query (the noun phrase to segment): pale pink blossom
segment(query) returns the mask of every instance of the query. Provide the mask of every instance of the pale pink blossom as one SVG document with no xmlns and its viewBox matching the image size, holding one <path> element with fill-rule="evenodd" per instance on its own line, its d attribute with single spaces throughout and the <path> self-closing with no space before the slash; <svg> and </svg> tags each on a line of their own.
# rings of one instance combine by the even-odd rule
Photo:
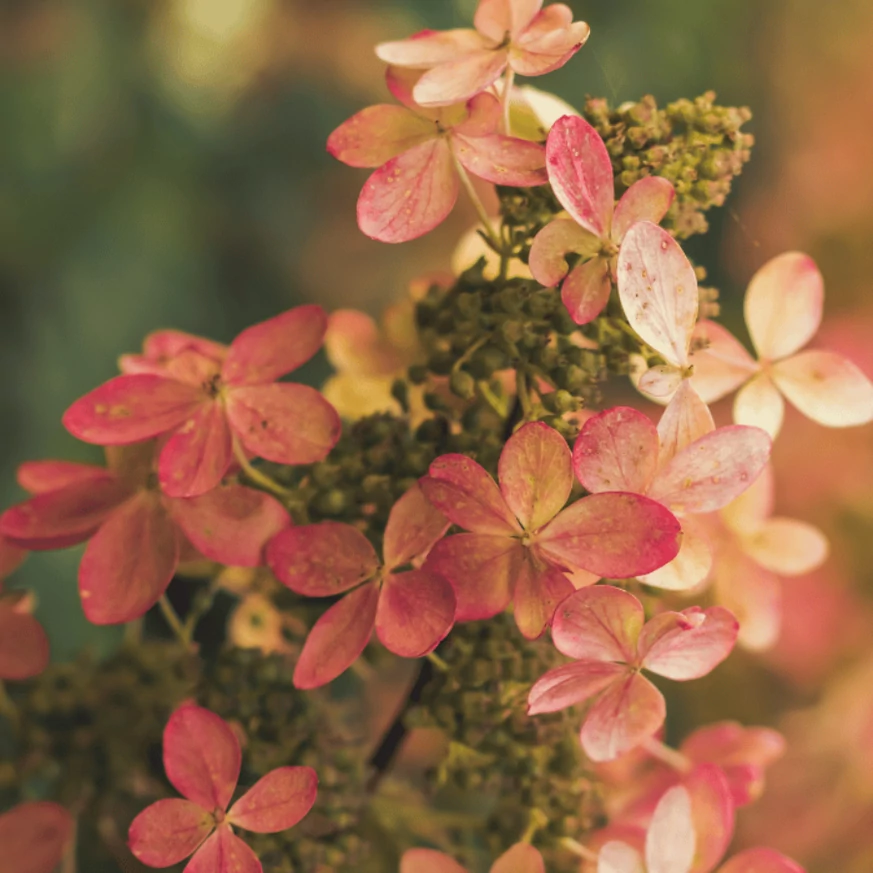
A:
<svg viewBox="0 0 873 873">
<path fill-rule="evenodd" d="M 410 849 L 403 854 L 400 864 L 400 873 L 468 873 L 468 871 L 447 854 L 431 849 Z M 516 843 L 498 858 L 491 867 L 489 873 L 545 873 L 545 867 L 541 853 L 528 843 Z"/>
</svg>

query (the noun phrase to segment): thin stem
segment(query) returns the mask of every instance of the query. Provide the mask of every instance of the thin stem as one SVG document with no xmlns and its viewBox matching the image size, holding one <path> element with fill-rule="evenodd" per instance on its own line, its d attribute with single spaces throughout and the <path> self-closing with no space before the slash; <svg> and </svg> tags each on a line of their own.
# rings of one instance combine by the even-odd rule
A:
<svg viewBox="0 0 873 873">
<path fill-rule="evenodd" d="M 190 639 L 182 622 L 165 593 L 157 602 L 168 625 L 172 630 L 179 641 L 186 648 L 190 646 Z"/>
<path fill-rule="evenodd" d="M 493 226 L 485 208 L 466 170 L 457 158 L 453 153 L 452 158 L 460 179 L 477 213 L 491 243 L 494 249 L 498 253 L 502 251 L 502 244 Z"/>
<path fill-rule="evenodd" d="M 529 823 L 525 832 L 522 836 L 520 842 L 527 843 L 531 843 L 536 833 L 547 825 L 549 821 L 547 815 L 538 808 L 534 808 L 530 811 L 529 818 Z"/>
<path fill-rule="evenodd" d="M 76 873 L 77 868 L 76 853 L 77 855 L 78 829 L 78 818 L 74 816 L 71 835 L 64 854 L 61 867 L 61 873 Z"/>
<path fill-rule="evenodd" d="M 509 413 L 506 403 L 493 391 L 487 382 L 483 380 L 479 380 L 476 384 L 479 391 L 482 397 L 500 418 L 506 418 Z"/>
<path fill-rule="evenodd" d="M 429 661 L 441 672 L 447 673 L 450 669 L 449 665 L 434 652 L 429 652 L 426 656 Z"/>
<path fill-rule="evenodd" d="M 599 855 L 572 838 L 565 837 L 560 840 L 562 846 L 579 857 L 596 863 Z"/>
<path fill-rule="evenodd" d="M 663 743 L 651 736 L 641 744 L 642 748 L 654 757 L 681 773 L 687 773 L 691 771 L 693 767 L 692 762 L 683 754 L 667 746 Z"/>
<path fill-rule="evenodd" d="M 234 456 L 242 469 L 250 480 L 260 486 L 266 491 L 280 498 L 286 498 L 290 496 L 292 492 L 285 488 L 268 476 L 253 466 L 247 458 L 243 449 L 238 440 L 233 439 L 233 450 Z"/>
<path fill-rule="evenodd" d="M 532 406 L 528 386 L 527 377 L 525 373 L 520 369 L 516 371 L 516 389 L 518 398 L 521 405 L 524 421 L 532 420 Z"/>
<path fill-rule="evenodd" d="M 216 580 L 213 580 L 205 591 L 203 590 L 199 591 L 185 620 L 184 629 L 185 636 L 189 641 L 193 640 L 195 631 L 198 623 L 212 607 L 214 600 L 219 588 Z"/>
<path fill-rule="evenodd" d="M 511 109 L 511 93 L 514 85 L 515 71 L 508 67 L 505 76 L 502 98 L 503 128 L 505 136 L 511 136 L 511 123 L 510 119 Z"/>
</svg>

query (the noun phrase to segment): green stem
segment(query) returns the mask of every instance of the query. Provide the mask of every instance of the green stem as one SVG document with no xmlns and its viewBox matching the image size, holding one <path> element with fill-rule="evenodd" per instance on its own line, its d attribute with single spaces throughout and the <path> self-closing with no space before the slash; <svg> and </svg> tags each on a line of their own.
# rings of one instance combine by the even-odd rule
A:
<svg viewBox="0 0 873 873">
<path fill-rule="evenodd" d="M 452 152 L 452 158 L 462 184 L 466 191 L 475 209 L 491 243 L 495 251 L 499 253 L 502 251 L 502 243 L 497 235 L 485 208 L 466 170 L 454 154 Z"/>
<path fill-rule="evenodd" d="M 233 443 L 233 452 L 235 458 L 246 475 L 252 482 L 258 485 L 264 490 L 280 498 L 288 498 L 292 493 L 290 490 L 285 488 L 268 476 L 253 466 L 246 456 L 244 451 L 238 441 L 234 438 Z"/>
<path fill-rule="evenodd" d="M 200 620 L 211 608 L 219 587 L 214 579 L 205 591 L 200 590 L 186 618 L 184 626 L 185 637 L 190 641 L 193 640 L 197 625 Z"/>
<path fill-rule="evenodd" d="M 511 124 L 510 120 L 511 108 L 511 93 L 514 85 L 515 71 L 508 67 L 505 76 L 502 98 L 503 131 L 506 136 L 511 136 Z"/>
<path fill-rule="evenodd" d="M 523 418 L 526 421 L 532 421 L 532 406 L 528 386 L 527 377 L 523 370 L 516 370 L 516 385 L 517 395 L 522 408 Z"/>
<path fill-rule="evenodd" d="M 181 620 L 166 595 L 165 593 L 157 602 L 167 623 L 181 644 L 186 648 L 190 647 L 191 640 Z"/>
<path fill-rule="evenodd" d="M 653 737 L 650 737 L 641 744 L 641 747 L 653 757 L 661 761 L 681 773 L 689 773 L 693 767 L 692 762 L 684 755 L 678 751 L 671 748 Z"/>
<path fill-rule="evenodd" d="M 449 665 L 434 652 L 429 652 L 426 656 L 429 661 L 441 672 L 447 673 L 450 669 Z"/>
<path fill-rule="evenodd" d="M 482 397 L 500 418 L 506 418 L 509 413 L 506 403 L 496 395 L 487 382 L 483 380 L 479 380 L 476 384 L 479 391 Z"/>
</svg>

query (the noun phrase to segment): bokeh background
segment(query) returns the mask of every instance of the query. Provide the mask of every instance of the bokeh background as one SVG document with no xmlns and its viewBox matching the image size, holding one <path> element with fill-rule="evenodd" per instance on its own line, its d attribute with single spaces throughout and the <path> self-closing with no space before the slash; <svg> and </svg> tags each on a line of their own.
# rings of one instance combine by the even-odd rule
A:
<svg viewBox="0 0 873 873">
<path fill-rule="evenodd" d="M 0 0 L 0 387 L 0 501 L 16 501 L 15 466 L 24 459 L 52 456 L 100 460 L 94 448 L 77 444 L 59 425 L 68 403 L 114 373 L 117 355 L 137 348 L 146 332 L 167 325 L 229 341 L 242 327 L 303 301 L 378 311 L 420 273 L 445 268 L 455 241 L 474 219 L 463 207 L 437 233 L 399 248 L 372 243 L 357 231 L 353 208 L 364 174 L 333 162 L 323 148 L 328 132 L 357 109 L 387 96 L 372 44 L 428 26 L 440 28 L 469 22 L 474 0 Z M 570 4 L 593 27 L 590 41 L 568 66 L 539 83 L 579 107 L 589 94 L 618 103 L 652 93 L 661 103 L 715 89 L 721 103 L 751 106 L 757 147 L 727 206 L 710 214 L 712 231 L 690 248 L 721 292 L 725 322 L 742 336 L 741 295 L 754 269 L 782 250 L 803 249 L 819 260 L 829 299 L 821 343 L 849 354 L 873 377 L 873 170 L 870 163 L 873 116 L 873 4 L 868 0 L 588 0 Z M 782 725 L 795 740 L 794 765 L 776 769 L 771 791 L 745 825 L 753 837 L 792 851 L 814 869 L 866 873 L 873 869 L 873 627 L 869 612 L 873 573 L 869 544 L 873 533 L 873 442 L 869 430 L 826 431 L 790 415 L 775 454 L 781 512 L 816 522 L 832 536 L 834 555 L 821 572 L 786 584 L 786 630 L 777 649 L 732 673 L 729 712 Z M 65 659 L 85 644 L 107 651 L 120 634 L 85 624 L 75 589 L 76 551 L 32 555 L 11 584 L 35 588 L 57 658 Z M 305 374 L 316 384 L 329 372 L 325 361 L 315 361 Z"/>
</svg>

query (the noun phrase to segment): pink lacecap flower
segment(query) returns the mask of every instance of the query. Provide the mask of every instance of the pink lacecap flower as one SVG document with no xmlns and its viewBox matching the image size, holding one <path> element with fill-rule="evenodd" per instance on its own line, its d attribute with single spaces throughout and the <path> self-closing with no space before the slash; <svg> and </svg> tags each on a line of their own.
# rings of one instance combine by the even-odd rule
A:
<svg viewBox="0 0 873 873">
<path fill-rule="evenodd" d="M 491 87 L 508 67 L 514 73 L 528 77 L 543 75 L 561 67 L 581 48 L 588 38 L 591 28 L 584 22 L 574 22 L 572 9 L 559 2 L 542 9 L 543 0 L 481 0 L 474 18 L 475 29 L 458 29 L 447 31 L 423 31 L 406 40 L 380 44 L 375 50 L 381 60 L 396 66 L 427 70 L 415 87 L 415 101 L 424 106 L 443 106 L 469 99 Z"/>
<path fill-rule="evenodd" d="M 66 809 L 53 802 L 38 801 L 21 803 L 7 812 L 0 814 L 0 845 L 2 849 L 1 868 L 4 873 L 52 873 L 61 861 L 72 837 L 73 829 L 73 819 Z"/>
<path fill-rule="evenodd" d="M 50 652 L 48 639 L 40 623 L 31 615 L 27 595 L 19 592 L 3 592 L 0 584 L 0 680 L 19 680 L 33 677 L 42 672 L 48 664 Z"/>
<path fill-rule="evenodd" d="M 673 590 L 686 590 L 703 582 L 711 570 L 712 558 L 706 535 L 684 517 L 714 512 L 726 506 L 754 482 L 768 462 L 771 446 L 770 437 L 759 428 L 737 426 L 715 429 L 707 407 L 694 397 L 701 413 L 690 422 L 675 415 L 677 405 L 668 407 L 656 428 L 647 416 L 630 407 L 614 407 L 587 420 L 572 450 L 575 475 L 589 492 L 623 491 L 646 495 L 670 509 L 683 522 L 683 538 L 679 554 L 672 562 L 641 578 L 648 584 Z M 679 390 L 687 390 L 687 382 Z"/>
<path fill-rule="evenodd" d="M 555 614 L 551 637 L 559 651 L 575 661 L 549 671 L 534 684 L 528 698 L 528 712 L 533 714 L 557 711 L 583 701 L 594 700 L 583 720 L 580 737 L 584 751 L 594 761 L 608 761 L 628 751 L 655 734 L 664 722 L 666 707 L 662 693 L 639 672 L 644 669 L 673 680 L 683 681 L 702 677 L 723 661 L 734 647 L 739 625 L 731 613 L 719 606 L 703 610 L 695 606 L 680 612 L 663 612 L 646 622 L 642 605 L 632 594 L 611 586 L 599 585 L 575 592 L 560 604 Z"/>
<path fill-rule="evenodd" d="M 449 856 L 439 851 L 428 849 L 412 849 L 405 852 L 401 859 L 400 873 L 467 873 L 466 869 Z M 490 869 L 490 873 L 546 873 L 542 856 L 538 850 L 526 843 L 516 843 L 495 861 Z"/>
<path fill-rule="evenodd" d="M 445 220 L 456 203 L 460 185 L 459 167 L 496 185 L 539 186 L 547 181 L 544 149 L 539 144 L 499 134 L 500 103 L 492 94 L 479 94 L 467 102 L 439 109 L 424 109 L 411 99 L 411 82 L 407 71 L 388 69 L 388 88 L 403 105 L 382 104 L 366 108 L 339 126 L 328 139 L 328 151 L 339 160 L 352 167 L 377 168 L 364 185 L 357 206 L 358 225 L 366 235 L 386 243 L 401 243 L 424 235 Z"/>
<path fill-rule="evenodd" d="M 157 801 L 141 812 L 129 826 L 128 844 L 134 856 L 149 867 L 170 867 L 193 854 L 184 873 L 262 873 L 261 863 L 247 844 L 233 833 L 233 827 L 260 833 L 276 833 L 291 828 L 307 815 L 316 800 L 317 775 L 310 767 L 288 766 L 277 768 L 266 774 L 228 809 L 237 786 L 241 767 L 240 742 L 231 727 L 213 712 L 185 702 L 171 716 L 164 730 L 163 757 L 167 779 L 185 799 L 172 798 Z"/>
<path fill-rule="evenodd" d="M 458 454 L 444 455 L 433 462 L 421 485 L 428 499 L 454 523 L 468 531 L 441 539 L 429 555 L 426 566 L 444 575 L 454 586 L 458 601 L 457 621 L 491 618 L 513 601 L 516 622 L 523 635 L 535 639 L 549 624 L 556 607 L 574 588 L 566 574 L 585 571 L 598 577 L 624 578 L 651 572 L 676 556 L 679 546 L 679 524 L 664 506 L 646 497 L 617 490 L 585 497 L 565 508 L 573 483 L 572 456 L 564 439 L 552 427 L 540 422 L 523 425 L 506 443 L 498 464 L 499 487 L 485 470 L 471 458 Z"/>
<path fill-rule="evenodd" d="M 385 529 L 382 562 L 365 535 L 350 525 L 332 522 L 289 528 L 274 538 L 267 548 L 267 562 L 277 578 L 294 591 L 310 598 L 346 594 L 322 615 L 310 632 L 296 665 L 293 680 L 296 687 L 307 689 L 323 685 L 340 675 L 361 655 L 374 630 L 385 647 L 401 657 L 418 658 L 432 651 L 450 630 L 454 622 L 456 602 L 452 586 L 443 576 L 429 568 L 402 570 L 405 565 L 417 563 L 449 527 L 446 518 L 427 501 L 417 485 L 405 493 L 393 506 Z"/>
<path fill-rule="evenodd" d="M 570 219 L 559 218 L 547 225 L 535 238 L 530 253 L 530 268 L 537 281 L 546 286 L 557 285 L 563 278 L 562 299 L 572 318 L 579 324 L 586 324 L 598 316 L 607 303 L 615 276 L 617 255 L 627 232 L 634 223 L 643 220 L 659 223 L 673 202 L 675 191 L 670 181 L 653 176 L 640 179 L 629 188 L 616 206 L 614 196 L 614 175 L 611 160 L 602 139 L 594 128 L 582 118 L 567 115 L 559 119 L 550 131 L 546 147 L 547 169 L 550 182 L 557 198 L 570 215 Z M 584 261 L 569 272 L 566 256 L 571 252 L 581 255 Z"/>
<path fill-rule="evenodd" d="M 28 462 L 18 468 L 19 483 L 36 496 L 5 511 L 0 518 L 0 534 L 30 550 L 52 550 L 88 541 L 79 569 L 79 589 L 86 618 L 97 624 L 125 623 L 144 614 L 165 592 L 185 551 L 193 548 L 208 559 L 234 566 L 256 566 L 262 563 L 263 548 L 270 538 L 290 522 L 286 509 L 270 495 L 236 484 L 220 486 L 201 496 L 187 499 L 167 497 L 154 487 L 151 472 L 155 446 L 150 442 L 108 452 L 109 468 L 61 461 Z"/>
<path fill-rule="evenodd" d="M 695 338 L 708 341 L 708 347 L 695 353 L 693 383 L 704 400 L 712 402 L 743 386 L 734 400 L 734 418 L 738 423 L 759 425 L 775 436 L 781 427 L 784 410 L 783 396 L 805 415 L 821 424 L 832 427 L 847 427 L 873 421 L 873 385 L 857 366 L 840 354 L 821 350 L 800 351 L 813 337 L 821 322 L 824 292 L 822 277 L 813 260 L 802 253 L 789 252 L 770 260 L 753 276 L 746 293 L 744 305 L 746 323 L 758 356 L 757 360 L 722 326 L 706 321 L 696 327 Z"/>
<path fill-rule="evenodd" d="M 216 488 L 231 466 L 235 442 L 249 454 L 282 464 L 309 464 L 323 459 L 339 438 L 341 424 L 335 411 L 319 393 L 308 386 L 275 380 L 301 366 L 320 349 L 328 320 L 321 307 L 306 304 L 243 331 L 228 348 L 197 338 L 185 345 L 184 335 L 172 331 L 155 334 L 144 355 L 125 358 L 122 363 L 130 372 L 114 378 L 73 403 L 62 418 L 67 429 L 80 440 L 101 445 L 125 445 L 169 434 L 159 456 L 158 475 L 162 489 L 172 497 L 195 497 Z"/>
</svg>

